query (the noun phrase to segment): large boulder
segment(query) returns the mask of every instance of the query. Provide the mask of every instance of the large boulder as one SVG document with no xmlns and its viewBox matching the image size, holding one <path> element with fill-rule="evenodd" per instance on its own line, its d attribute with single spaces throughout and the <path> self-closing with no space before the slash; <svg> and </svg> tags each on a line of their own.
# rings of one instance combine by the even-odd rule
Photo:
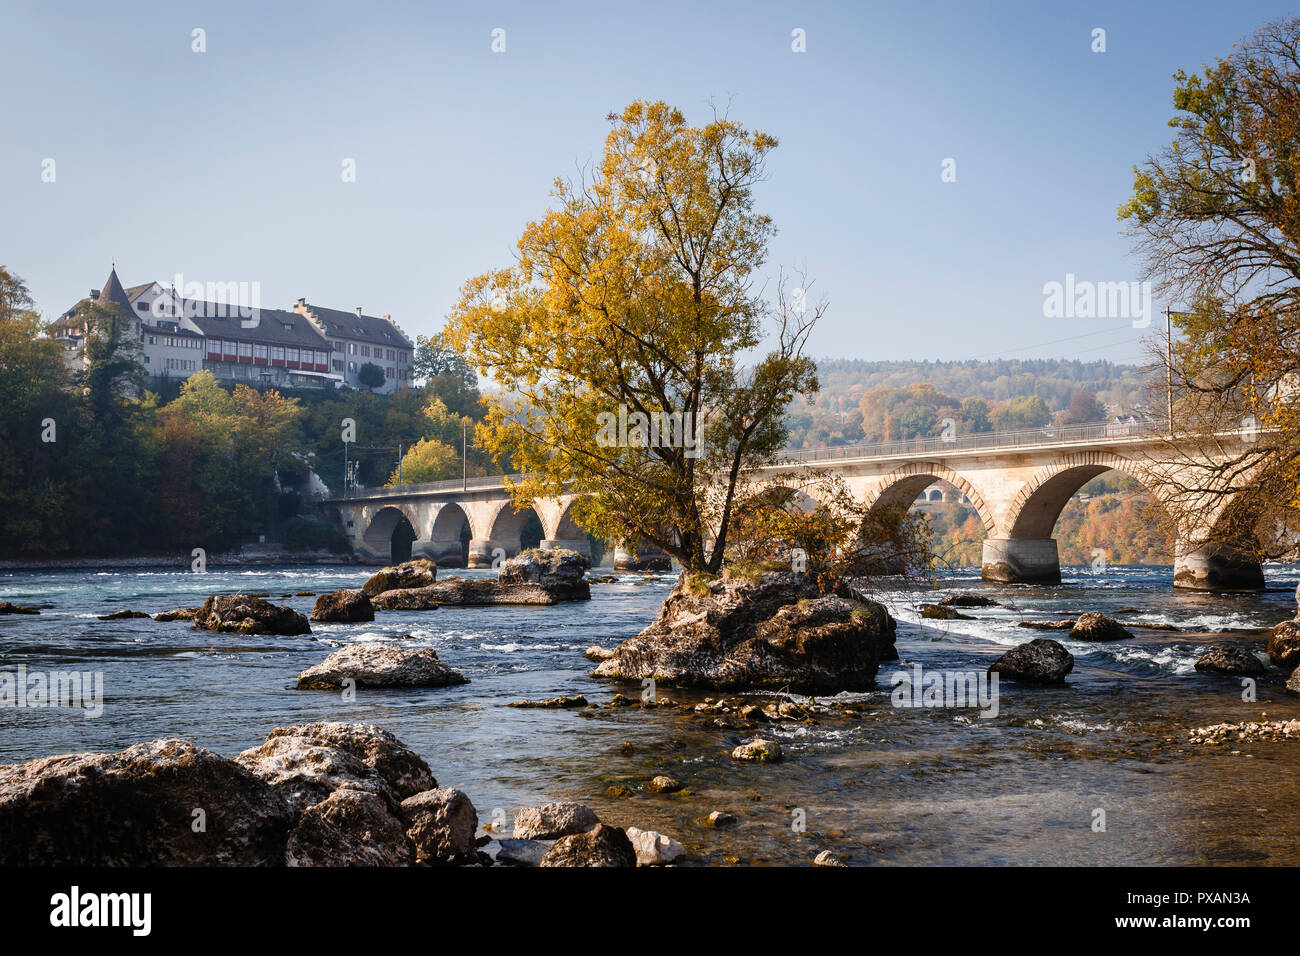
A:
<svg viewBox="0 0 1300 956">
<path fill-rule="evenodd" d="M 468 683 L 468 678 L 439 660 L 437 652 L 430 648 L 404 648 L 387 643 L 362 642 L 348 645 L 333 652 L 322 662 L 301 672 L 297 684 L 298 689 L 338 689 L 349 679 L 358 687 L 441 687 Z"/>
<path fill-rule="evenodd" d="M 590 600 L 590 586 L 584 576 L 590 565 L 589 560 L 577 552 L 564 548 L 545 549 L 535 548 L 526 550 L 502 562 L 497 578 L 501 584 L 538 584 L 546 588 L 556 600 Z"/>
<path fill-rule="evenodd" d="M 312 633 L 306 616 L 288 607 L 275 605 L 259 597 L 239 594 L 234 595 L 217 595 L 209 597 L 194 618 L 194 627 L 198 629 L 245 634 L 298 635 Z"/>
<path fill-rule="evenodd" d="M 334 592 L 320 595 L 315 602 L 311 615 L 311 621 L 352 623 L 374 621 L 374 610 L 369 596 L 362 589 L 341 589 Z"/>
<path fill-rule="evenodd" d="M 38 609 L 12 603 L 8 601 L 4 601 L 0 603 L 0 614 L 9 614 L 40 615 Z"/>
<path fill-rule="evenodd" d="M 1267 647 L 1269 657 L 1273 664 L 1279 667 L 1288 668 L 1300 665 L 1300 619 L 1284 621 L 1275 626 L 1269 633 Z"/>
<path fill-rule="evenodd" d="M 989 673 L 997 673 L 1000 677 L 1029 683 L 1052 684 L 1062 684 L 1074 665 L 1074 657 L 1058 641 L 1040 638 L 1014 647 L 996 660 L 989 668 Z"/>
<path fill-rule="evenodd" d="M 599 821 L 595 813 L 586 806 L 571 802 L 558 801 L 535 807 L 524 807 L 516 813 L 513 834 L 515 839 L 534 840 L 551 840 L 564 836 L 587 831 L 598 825 Z"/>
<path fill-rule="evenodd" d="M 1258 674 L 1266 672 L 1267 668 L 1259 659 L 1246 648 L 1236 645 L 1222 644 L 1214 647 L 1198 658 L 1194 666 L 1197 671 L 1230 674 Z"/>
<path fill-rule="evenodd" d="M 1300 665 L 1292 673 L 1285 684 L 1285 688 L 1291 693 L 1300 694 Z"/>
<path fill-rule="evenodd" d="M 880 603 L 821 594 L 813 581 L 795 572 L 773 571 L 753 579 L 692 577 L 684 572 L 661 609 L 657 620 L 635 637 L 623 642 L 592 673 L 597 677 L 638 681 L 649 677 L 662 684 L 716 688 L 785 687 L 800 693 L 829 693 L 871 689 L 880 659 L 891 659 L 896 624 Z"/>
<path fill-rule="evenodd" d="M 295 815 L 284 797 L 264 781 L 236 763 L 185 740 L 173 738 L 137 744 L 117 753 L 83 753 L 49 757 L 27 763 L 0 767 L 0 866 L 61 866 L 280 865 Z"/>
<path fill-rule="evenodd" d="M 634 867 L 637 863 L 637 853 L 626 832 L 621 828 L 598 824 L 592 830 L 559 838 L 538 864 L 542 867 Z"/>
<path fill-rule="evenodd" d="M 1069 638 L 1077 641 L 1101 642 L 1125 639 L 1134 637 L 1129 631 L 1113 619 L 1096 612 L 1086 612 L 1079 616 L 1069 634 Z"/>
<path fill-rule="evenodd" d="M 234 758 L 238 763 L 276 789 L 299 811 L 322 801 L 336 790 L 345 788 L 373 792 L 384 798 L 394 809 L 405 798 L 437 787 L 437 783 L 424 760 L 389 732 L 370 724 L 328 722 L 277 728 L 270 733 L 262 745 L 245 751 Z"/>
<path fill-rule="evenodd" d="M 292 867 L 322 866 L 337 867 L 408 866 L 415 861 L 416 851 L 400 820 L 392 811 L 390 804 L 380 795 L 369 791 L 341 788 L 305 810 L 287 842 L 284 863 Z"/>
<path fill-rule="evenodd" d="M 363 585 L 361 590 L 368 596 L 372 597 L 390 590 L 426 587 L 436 580 L 437 564 L 427 559 L 415 559 L 404 563 L 384 568 L 372 575 Z"/>
<path fill-rule="evenodd" d="M 406 833 L 414 845 L 417 862 L 433 865 L 458 865 L 477 862 L 475 836 L 478 826 L 477 813 L 469 797 L 460 790 L 446 788 L 425 791 L 402 800 L 401 811 L 407 827 Z"/>
</svg>

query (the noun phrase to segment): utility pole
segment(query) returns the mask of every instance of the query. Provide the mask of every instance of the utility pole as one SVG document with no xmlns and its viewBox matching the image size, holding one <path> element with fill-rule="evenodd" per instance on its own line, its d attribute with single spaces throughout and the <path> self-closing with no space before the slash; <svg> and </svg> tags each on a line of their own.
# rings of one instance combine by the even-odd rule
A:
<svg viewBox="0 0 1300 956">
<path fill-rule="evenodd" d="M 463 419 L 462 423 L 463 439 L 463 446 L 462 461 L 463 465 L 462 472 L 462 490 L 467 490 L 467 421 Z"/>
<path fill-rule="evenodd" d="M 348 491 L 349 468 L 348 453 L 348 443 L 345 439 L 344 444 L 344 470 L 343 474 L 344 478 L 344 486 L 343 493 L 345 498 L 347 497 Z"/>
<path fill-rule="evenodd" d="M 397 452 L 398 456 L 397 465 L 398 485 L 402 485 L 402 445 L 399 441 Z"/>
</svg>

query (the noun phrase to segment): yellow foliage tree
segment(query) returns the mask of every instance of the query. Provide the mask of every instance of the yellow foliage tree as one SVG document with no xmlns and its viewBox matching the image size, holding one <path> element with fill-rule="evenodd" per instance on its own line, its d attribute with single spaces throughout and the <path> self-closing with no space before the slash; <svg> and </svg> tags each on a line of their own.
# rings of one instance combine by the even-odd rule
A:
<svg viewBox="0 0 1300 956">
<path fill-rule="evenodd" d="M 400 480 L 402 484 L 411 484 L 441 480 L 452 477 L 459 472 L 460 456 L 452 446 L 435 439 L 422 439 L 412 446 L 401 458 Z M 394 470 L 387 481 L 387 485 L 397 485 L 399 481 L 399 470 Z"/>
<path fill-rule="evenodd" d="M 516 503 L 576 491 L 575 520 L 597 536 L 613 541 L 648 540 L 694 570 L 717 572 L 722 563 L 732 517 L 765 489 L 752 470 L 779 459 L 786 437 L 783 415 L 794 394 L 816 391 L 815 364 L 802 353 L 807 336 L 825 306 L 807 303 L 807 282 L 788 296 L 779 282 L 774 302 L 755 291 L 756 271 L 763 265 L 774 223 L 754 209 L 753 189 L 765 176 L 765 160 L 777 140 L 721 116 L 698 128 L 665 103 L 635 102 L 615 117 L 598 167 L 580 181 L 555 180 L 556 207 L 523 231 L 516 265 L 469 280 L 445 330 L 448 343 L 501 385 L 475 435 L 481 446 L 527 475 L 511 485 Z M 776 330 L 767 355 L 758 354 L 767 322 Z"/>
</svg>

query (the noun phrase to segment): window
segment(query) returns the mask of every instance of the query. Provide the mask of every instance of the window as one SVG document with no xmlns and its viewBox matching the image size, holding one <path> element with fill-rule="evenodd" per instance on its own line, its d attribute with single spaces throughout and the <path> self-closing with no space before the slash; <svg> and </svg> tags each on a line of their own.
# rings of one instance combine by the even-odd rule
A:
<svg viewBox="0 0 1300 956">
<path fill-rule="evenodd" d="M 394 350 L 388 348 L 386 356 L 388 361 L 394 361 L 395 357 Z"/>
<path fill-rule="evenodd" d="M 239 343 L 239 351 L 238 353 L 240 357 L 246 357 L 251 358 L 252 352 L 251 343 Z"/>
<path fill-rule="evenodd" d="M 137 302 L 137 307 L 138 311 L 143 312 L 147 312 L 149 307 L 147 303 L 143 301 L 139 301 L 141 302 Z"/>
<path fill-rule="evenodd" d="M 148 344 L 152 345 L 156 345 L 156 336 L 148 336 Z"/>
<path fill-rule="evenodd" d="M 283 361 L 285 357 L 285 351 L 283 347 L 272 346 L 271 349 L 271 359 L 275 361 Z"/>
<path fill-rule="evenodd" d="M 343 344 L 338 341 L 332 341 L 332 349 L 334 352 L 343 353 Z"/>
<path fill-rule="evenodd" d="M 347 371 L 355 373 L 357 370 L 357 362 L 348 362 L 349 367 Z"/>
<path fill-rule="evenodd" d="M 391 367 L 385 367 L 386 378 L 391 379 L 395 378 L 395 370 Z"/>
<path fill-rule="evenodd" d="M 254 354 L 255 358 L 263 359 L 264 360 L 268 358 L 268 346 L 259 344 L 254 347 Z"/>
<path fill-rule="evenodd" d="M 343 360 L 337 359 L 333 361 L 333 367 L 335 371 L 343 372 Z"/>
<path fill-rule="evenodd" d="M 370 357 L 370 347 L 366 345 L 362 345 L 362 357 Z"/>
</svg>

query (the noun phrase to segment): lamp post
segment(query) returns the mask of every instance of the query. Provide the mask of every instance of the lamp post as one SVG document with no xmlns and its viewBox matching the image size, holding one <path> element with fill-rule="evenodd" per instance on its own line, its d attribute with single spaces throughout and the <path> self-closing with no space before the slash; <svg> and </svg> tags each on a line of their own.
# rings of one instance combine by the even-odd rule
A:
<svg viewBox="0 0 1300 956">
<path fill-rule="evenodd" d="M 1167 384 L 1167 430 L 1171 437 L 1173 433 L 1173 390 L 1172 357 L 1172 315 L 1184 316 L 1186 313 L 1171 310 L 1167 304 L 1164 310 L 1166 321 L 1166 362 Z"/>
<path fill-rule="evenodd" d="M 462 421 L 463 442 L 462 463 L 462 491 L 467 490 L 467 422 L 464 418 Z"/>
</svg>

